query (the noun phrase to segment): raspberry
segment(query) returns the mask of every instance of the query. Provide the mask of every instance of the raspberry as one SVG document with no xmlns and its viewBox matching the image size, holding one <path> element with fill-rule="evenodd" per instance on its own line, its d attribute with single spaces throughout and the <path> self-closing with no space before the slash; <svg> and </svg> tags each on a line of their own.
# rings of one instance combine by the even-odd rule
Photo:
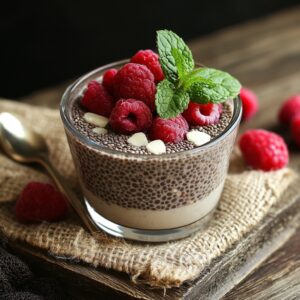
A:
<svg viewBox="0 0 300 300">
<path fill-rule="evenodd" d="M 219 120 L 220 116 L 222 112 L 222 105 L 220 104 L 200 104 L 192 102 L 190 102 L 187 109 L 183 112 L 183 115 L 188 122 L 192 125 L 198 125 L 202 126 L 214 124 L 217 124 Z"/>
<path fill-rule="evenodd" d="M 103 76 L 102 83 L 106 90 L 112 94 L 113 94 L 113 90 L 114 78 L 118 71 L 116 70 L 118 69 L 110 69 L 106 71 Z"/>
<path fill-rule="evenodd" d="M 185 137 L 188 131 L 189 127 L 186 121 L 182 115 L 179 115 L 175 118 L 167 119 L 163 119 L 159 117 L 155 118 L 151 127 L 149 131 L 149 136 L 151 140 L 156 140 L 158 139 L 163 141 L 166 143 L 177 143 L 183 140 Z"/>
<path fill-rule="evenodd" d="M 241 151 L 246 162 L 249 165 L 254 169 L 258 169 L 266 171 L 277 170 L 282 168 L 286 166 L 289 160 L 289 155 L 287 147 L 282 137 L 272 132 L 264 130 L 256 129 L 258 130 L 249 130 L 240 137 L 239 144 Z"/>
<path fill-rule="evenodd" d="M 24 188 L 21 194 L 16 203 L 15 209 L 15 213 L 18 220 L 25 223 L 34 222 L 46 221 L 50 222 L 57 221 L 63 219 L 66 215 L 68 210 L 68 206 L 66 200 L 62 194 L 58 191 L 57 191 L 53 185 L 39 182 L 29 182 Z"/>
<path fill-rule="evenodd" d="M 154 52 L 151 50 L 140 50 L 131 58 L 131 62 L 147 66 L 149 70 L 153 73 L 155 80 L 156 84 L 164 79 L 164 74 L 161 67 L 159 60 L 159 56 Z"/>
<path fill-rule="evenodd" d="M 247 88 L 243 87 L 242 86 L 240 93 L 240 97 L 242 102 L 243 110 L 242 119 L 244 120 L 248 120 L 250 119 L 257 113 L 258 109 L 258 100 L 256 94 L 251 90 Z"/>
<path fill-rule="evenodd" d="M 114 105 L 114 101 L 113 98 L 106 90 L 101 84 L 96 81 L 91 81 L 88 85 L 87 89 L 84 93 L 84 95 L 81 101 L 81 105 L 90 112 L 91 112 L 107 117 L 109 117 Z"/>
<path fill-rule="evenodd" d="M 296 114 L 300 113 L 300 94 L 296 95 L 295 95 L 287 99 L 283 104 L 279 112 L 279 120 L 282 125 L 286 125 L 288 126 L 291 122 L 291 121 Z"/>
<path fill-rule="evenodd" d="M 295 116 L 294 116 L 291 122 L 291 127 L 290 127 L 292 135 L 293 138 L 296 144 L 300 147 L 300 113 L 299 113 Z"/>
<path fill-rule="evenodd" d="M 142 101 L 148 105 L 152 111 L 155 107 L 155 99 L 156 87 L 154 81 L 154 76 L 151 72 L 146 66 L 132 63 L 128 63 L 120 69 L 115 77 L 114 86 L 114 92 L 117 98 L 131 98 L 136 99 Z"/>
<path fill-rule="evenodd" d="M 133 99 L 120 99 L 116 104 L 111 114 L 109 122 L 110 126 L 117 132 L 124 134 L 129 134 L 137 132 L 144 132 L 151 126 L 152 120 L 152 114 L 150 110 L 146 104 L 141 101 Z"/>
<path fill-rule="evenodd" d="M 183 128 L 186 132 L 189 130 L 189 126 L 185 118 L 184 118 L 180 113 L 177 117 L 169 119 L 176 123 L 179 127 Z"/>
</svg>

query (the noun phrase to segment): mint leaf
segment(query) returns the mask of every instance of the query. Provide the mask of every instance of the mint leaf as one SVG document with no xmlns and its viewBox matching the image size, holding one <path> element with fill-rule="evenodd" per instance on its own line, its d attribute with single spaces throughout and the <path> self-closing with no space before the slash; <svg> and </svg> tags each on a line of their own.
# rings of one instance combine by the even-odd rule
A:
<svg viewBox="0 0 300 300">
<path fill-rule="evenodd" d="M 175 49 L 172 49 L 172 55 L 175 61 L 175 64 L 177 68 L 177 72 L 179 80 L 187 74 L 185 64 L 184 56 L 182 56 L 180 52 L 177 48 L 173 48 Z"/>
<path fill-rule="evenodd" d="M 189 96 L 187 92 L 182 89 L 176 89 L 174 84 L 166 79 L 158 83 L 155 101 L 157 111 L 160 117 L 165 118 L 171 118 L 175 117 L 186 109 L 188 105 L 189 101 Z"/>
<path fill-rule="evenodd" d="M 197 83 L 197 84 L 212 88 L 216 85 L 211 79 L 199 76 L 198 71 L 200 69 L 197 69 L 191 72 L 186 75 L 181 79 L 180 86 L 186 90 L 190 90 L 189 89 L 193 84 Z"/>
<path fill-rule="evenodd" d="M 157 33 L 157 46 L 160 58 L 160 63 L 164 73 L 165 77 L 170 81 L 175 83 L 177 80 L 194 69 L 194 62 L 191 51 L 181 38 L 177 35 L 171 31 L 165 30 L 158 30 Z"/>
<path fill-rule="evenodd" d="M 204 104 L 207 103 L 220 103 L 225 101 L 238 95 L 240 91 L 241 85 L 239 81 L 226 72 L 210 68 L 199 68 L 190 73 L 184 80 L 183 86 L 188 92 L 192 101 L 195 102 Z"/>
</svg>

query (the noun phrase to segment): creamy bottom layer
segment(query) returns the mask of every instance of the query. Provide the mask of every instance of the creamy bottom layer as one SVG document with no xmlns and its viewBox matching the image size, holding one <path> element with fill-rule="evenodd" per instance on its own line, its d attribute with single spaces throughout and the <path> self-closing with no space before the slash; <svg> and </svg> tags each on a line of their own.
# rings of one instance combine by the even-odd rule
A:
<svg viewBox="0 0 300 300">
<path fill-rule="evenodd" d="M 177 208 L 168 210 L 146 210 L 127 208 L 114 204 L 109 204 L 97 197 L 83 187 L 84 195 L 91 205 L 100 215 L 113 222 L 127 227 L 143 229 L 167 229 L 179 227 L 192 223 L 200 219 L 206 215 L 216 207 L 223 188 L 224 182 L 223 182 L 207 196 L 194 203 Z"/>
</svg>

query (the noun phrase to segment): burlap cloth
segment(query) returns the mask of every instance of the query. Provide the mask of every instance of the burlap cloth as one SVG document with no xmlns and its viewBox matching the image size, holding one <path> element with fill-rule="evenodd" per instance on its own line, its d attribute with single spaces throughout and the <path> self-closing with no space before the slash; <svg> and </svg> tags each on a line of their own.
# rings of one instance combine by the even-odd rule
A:
<svg viewBox="0 0 300 300">
<path fill-rule="evenodd" d="M 210 225 L 204 232 L 200 232 L 188 238 L 170 243 L 154 244 L 144 244 L 125 241 L 110 237 L 101 232 L 97 241 L 80 226 L 76 219 L 70 217 L 65 221 L 57 223 L 44 223 L 37 225 L 24 225 L 17 222 L 12 212 L 13 206 L 10 202 L 16 198 L 26 183 L 33 180 L 44 181 L 49 181 L 48 176 L 40 170 L 34 169 L 29 166 L 18 164 L 8 159 L 0 152 L 0 216 L 2 231 L 8 238 L 19 240 L 49 252 L 54 256 L 74 259 L 98 267 L 103 267 L 128 273 L 133 281 L 141 279 L 150 285 L 164 287 L 179 286 L 184 282 L 195 278 L 212 260 L 217 258 L 248 233 L 260 222 L 296 177 L 296 173 L 289 169 L 266 173 L 255 171 L 245 171 L 238 155 L 234 155 L 231 165 L 231 171 L 227 178 L 220 204 Z M 0 111 L 7 111 L 15 113 L 21 120 L 46 137 L 51 151 L 51 158 L 60 171 L 73 185 L 76 181 L 75 173 L 58 111 L 49 109 L 29 106 L 24 104 L 5 101 L 0 101 Z"/>
</svg>

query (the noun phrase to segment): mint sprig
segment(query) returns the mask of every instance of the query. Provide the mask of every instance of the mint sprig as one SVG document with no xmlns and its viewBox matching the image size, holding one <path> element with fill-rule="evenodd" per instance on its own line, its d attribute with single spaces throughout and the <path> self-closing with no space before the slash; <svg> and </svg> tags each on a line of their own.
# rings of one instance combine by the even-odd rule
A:
<svg viewBox="0 0 300 300">
<path fill-rule="evenodd" d="M 195 63 L 191 51 L 181 38 L 171 31 L 165 30 L 161 30 L 157 32 L 157 45 L 160 58 L 160 62 L 166 79 L 158 84 L 155 102 L 158 114 L 163 118 L 170 118 L 175 117 L 187 108 L 189 101 L 197 102 L 201 104 L 214 103 L 220 103 L 235 97 L 239 94 L 241 86 L 238 80 L 229 74 L 225 72 L 211 68 L 202 68 L 194 69 Z"/>
</svg>

